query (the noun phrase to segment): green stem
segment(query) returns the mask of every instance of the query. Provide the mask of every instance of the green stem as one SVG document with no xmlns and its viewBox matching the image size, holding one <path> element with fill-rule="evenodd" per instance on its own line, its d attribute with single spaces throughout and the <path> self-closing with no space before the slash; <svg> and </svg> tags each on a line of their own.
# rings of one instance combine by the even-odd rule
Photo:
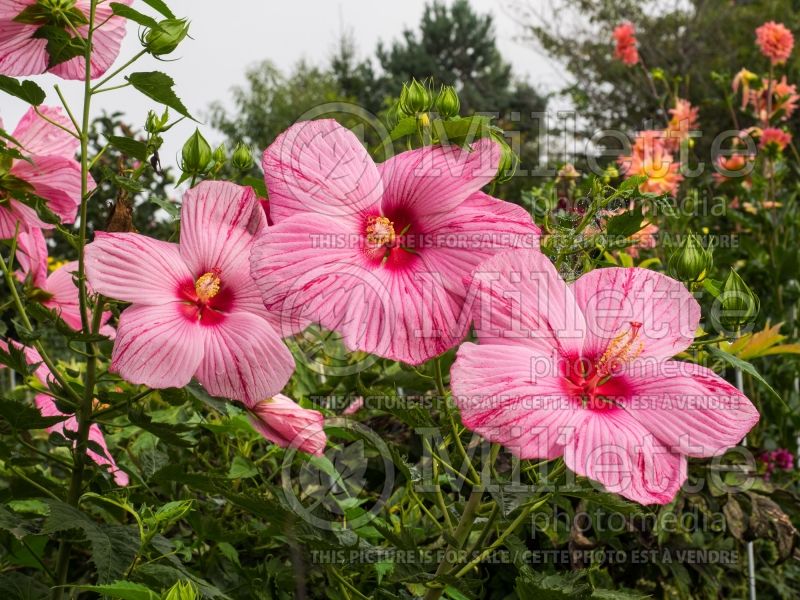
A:
<svg viewBox="0 0 800 600">
<path fill-rule="evenodd" d="M 141 50 L 129 60 L 120 67 L 108 75 L 92 87 L 88 78 L 86 80 L 87 91 L 93 94 L 105 84 L 135 62 L 145 54 L 148 52 L 145 50 Z M 91 30 L 89 36 L 87 39 L 91 39 Z M 89 45 L 91 49 L 91 44 L 89 44 Z"/>
</svg>

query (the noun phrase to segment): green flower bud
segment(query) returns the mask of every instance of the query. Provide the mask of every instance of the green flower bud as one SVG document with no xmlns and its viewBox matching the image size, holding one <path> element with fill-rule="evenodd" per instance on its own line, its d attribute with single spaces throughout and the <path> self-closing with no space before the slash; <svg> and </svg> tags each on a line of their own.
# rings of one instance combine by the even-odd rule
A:
<svg viewBox="0 0 800 600">
<path fill-rule="evenodd" d="M 519 158 L 502 136 L 493 136 L 492 138 L 500 145 L 501 151 L 501 156 L 496 176 L 497 182 L 502 183 L 510 180 L 516 170 L 519 162 Z"/>
<path fill-rule="evenodd" d="M 186 19 L 165 19 L 158 23 L 158 27 L 148 30 L 144 37 L 143 44 L 148 52 L 154 56 L 160 56 L 169 54 L 174 51 L 188 34 L 189 24 Z"/>
<path fill-rule="evenodd" d="M 759 311 L 760 303 L 758 298 L 735 271 L 731 270 L 718 299 L 721 309 L 719 313 L 719 322 L 726 330 L 735 332 L 754 321 Z"/>
<path fill-rule="evenodd" d="M 148 133 L 155 134 L 162 132 L 168 121 L 169 115 L 168 109 L 166 109 L 160 118 L 154 110 L 149 110 L 145 125 L 145 129 Z"/>
<path fill-rule="evenodd" d="M 713 255 L 709 250 L 705 249 L 699 239 L 693 234 L 688 234 L 680 246 L 671 256 L 668 263 L 668 274 L 677 280 L 688 283 L 698 283 L 704 279 L 713 265 Z"/>
<path fill-rule="evenodd" d="M 213 157 L 211 147 L 197 128 L 194 133 L 186 142 L 183 147 L 182 152 L 181 170 L 186 174 L 193 175 L 205 173 L 208 169 Z"/>
<path fill-rule="evenodd" d="M 218 146 L 214 151 L 212 155 L 215 164 L 220 166 L 224 164 L 227 159 L 227 155 L 226 150 L 224 143 Z"/>
<path fill-rule="evenodd" d="M 198 597 L 198 593 L 197 589 L 191 581 L 179 581 L 169 589 L 163 597 L 166 600 L 196 600 Z"/>
<path fill-rule="evenodd" d="M 404 84 L 400 97 L 400 107 L 406 114 L 411 115 L 429 111 L 431 108 L 431 96 L 427 87 L 414 78 L 410 84 Z"/>
<path fill-rule="evenodd" d="M 460 101 L 457 92 L 453 86 L 443 86 L 438 95 L 435 102 L 434 107 L 436 111 L 443 118 L 451 118 L 459 115 L 460 109 Z"/>
<path fill-rule="evenodd" d="M 253 167 L 254 163 L 253 156 L 250 147 L 239 141 L 233 152 L 232 159 L 232 165 L 237 169 L 241 171 L 248 171 Z"/>
</svg>

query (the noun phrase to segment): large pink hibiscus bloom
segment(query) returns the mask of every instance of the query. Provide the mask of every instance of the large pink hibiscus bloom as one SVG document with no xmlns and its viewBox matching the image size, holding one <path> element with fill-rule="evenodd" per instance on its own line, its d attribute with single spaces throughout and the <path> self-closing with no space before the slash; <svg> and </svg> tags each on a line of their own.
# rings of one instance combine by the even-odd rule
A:
<svg viewBox="0 0 800 600">
<path fill-rule="evenodd" d="M 561 280 L 552 264 L 542 254 L 526 251 L 509 251 L 482 264 L 473 276 L 480 307 L 476 315 L 476 331 L 480 344 L 462 344 L 451 372 L 452 389 L 465 426 L 523 458 L 553 459 L 562 455 L 572 471 L 600 482 L 609 490 L 644 504 L 670 502 L 686 478 L 686 456 L 703 457 L 718 455 L 739 442 L 760 418 L 748 398 L 712 371 L 696 364 L 675 361 L 670 358 L 690 345 L 700 317 L 699 305 L 682 284 L 658 273 L 642 269 L 609 268 L 592 271 L 569 286 Z"/>
<path fill-rule="evenodd" d="M 128 474 L 119 468 L 108 450 L 104 435 L 97 424 L 91 424 L 89 431 L 88 439 L 97 445 L 102 450 L 102 454 L 90 449 L 86 451 L 87 456 L 97 464 L 108 469 L 118 486 L 126 486 L 129 482 Z M 41 414 L 46 417 L 65 416 L 65 419 L 47 428 L 48 433 L 57 433 L 66 438 L 65 432 L 69 431 L 73 434 L 78 431 L 79 426 L 76 417 L 60 411 L 57 407 L 55 401 L 49 394 L 39 393 L 35 397 L 35 403 Z M 43 385 L 48 386 L 52 375 L 39 354 L 35 349 L 23 346 L 16 342 L 10 342 L 17 348 L 23 350 L 27 364 L 36 366 L 35 375 Z M 0 347 L 5 353 L 10 349 L 7 342 L 0 340 Z"/>
<path fill-rule="evenodd" d="M 37 0 L 6 0 L 0 4 L 0 75 L 19 76 L 40 74 L 49 71 L 64 79 L 79 80 L 85 78 L 85 61 L 83 57 L 75 57 L 50 67 L 51 60 L 47 50 L 47 39 L 35 37 L 41 26 L 54 24 L 52 16 L 48 18 L 46 8 L 38 12 L 39 16 L 32 19 L 19 15 L 37 5 Z M 125 32 L 127 22 L 125 18 L 114 16 L 110 2 L 104 2 L 97 5 L 95 20 L 96 29 L 93 35 L 93 51 L 91 59 L 91 78 L 97 78 L 104 74 L 117 58 Z M 76 8 L 88 20 L 90 0 L 75 0 L 71 1 L 45 0 L 38 5 L 58 5 L 61 9 Z M 88 34 L 88 23 L 75 28 L 84 39 Z M 73 31 L 64 24 L 57 24 L 71 36 Z M 131 4 L 133 0 L 117 0 L 123 4 Z"/>
<path fill-rule="evenodd" d="M 89 282 L 96 292 L 133 304 L 121 314 L 110 368 L 130 382 L 161 388 L 186 386 L 194 375 L 210 394 L 236 399 L 249 405 L 272 396 L 281 390 L 293 372 L 294 360 L 274 327 L 250 273 L 248 258 L 252 241 L 266 226 L 264 213 L 252 189 L 225 182 L 203 182 L 185 194 L 181 214 L 180 244 L 163 242 L 134 233 L 98 233 L 94 242 L 86 247 L 86 268 Z"/>
<path fill-rule="evenodd" d="M 11 136 L 20 144 L 18 149 L 28 160 L 14 159 L 5 174 L 0 167 L 0 239 L 13 238 L 19 222 L 19 231 L 31 228 L 53 228 L 41 220 L 34 209 L 13 198 L 21 183 L 26 185 L 32 193 L 45 199 L 50 210 L 59 216 L 63 223 L 71 223 L 75 221 L 81 198 L 81 169 L 75 155 L 80 142 L 65 131 L 44 120 L 31 108 L 25 114 Z M 71 124 L 60 108 L 42 106 L 38 109 L 50 119 L 70 128 Z M 89 178 L 90 191 L 95 183 Z"/>
<path fill-rule="evenodd" d="M 252 271 L 268 307 L 282 314 L 286 333 L 294 330 L 307 319 L 340 333 L 348 347 L 416 365 L 449 349 L 465 336 L 471 319 L 464 309 L 467 291 L 464 279 L 481 260 L 512 246 L 538 247 L 539 230 L 522 208 L 484 194 L 479 190 L 493 178 L 499 161 L 499 148 L 490 140 L 480 140 L 470 152 L 451 147 L 430 147 L 402 153 L 377 166 L 354 134 L 330 119 L 297 124 L 282 134 L 264 153 L 263 164 L 269 195 L 270 215 L 275 224 L 262 232 L 252 252 Z"/>
<path fill-rule="evenodd" d="M 79 301 L 79 291 L 73 276 L 78 272 L 78 261 L 73 261 L 63 264 L 48 275 L 47 260 L 48 256 L 46 242 L 39 228 L 19 233 L 17 259 L 22 269 L 16 274 L 21 281 L 29 281 L 30 285 L 34 288 L 31 297 L 47 308 L 55 311 L 68 326 L 77 331 L 82 330 L 82 324 Z M 113 338 L 116 331 L 107 324 L 112 315 L 108 310 L 102 314 L 100 334 Z"/>
</svg>

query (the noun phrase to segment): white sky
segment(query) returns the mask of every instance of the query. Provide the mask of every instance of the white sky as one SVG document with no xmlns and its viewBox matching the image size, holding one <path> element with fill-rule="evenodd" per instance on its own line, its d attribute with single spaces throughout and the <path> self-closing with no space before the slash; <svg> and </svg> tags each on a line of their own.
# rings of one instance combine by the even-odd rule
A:
<svg viewBox="0 0 800 600">
<path fill-rule="evenodd" d="M 215 100 L 228 100 L 230 87 L 243 82 L 246 66 L 267 58 L 286 71 L 302 58 L 319 65 L 325 64 L 343 30 L 352 32 L 361 59 L 372 55 L 379 39 L 387 43 L 400 37 L 404 28 L 416 29 L 426 0 L 227 0 L 220 2 L 208 0 L 167 0 L 176 16 L 191 18 L 190 39 L 184 42 L 175 54 L 181 60 L 163 63 L 146 56 L 134 65 L 133 71 L 162 70 L 174 78 L 178 95 L 197 119 L 202 121 L 208 105 Z M 563 73 L 531 48 L 513 40 L 521 32 L 502 0 L 470 0 L 477 12 L 494 14 L 499 47 L 517 75 L 526 76 L 542 91 L 552 91 L 564 85 Z M 130 88 L 99 95 L 93 105 L 96 116 L 104 109 L 124 111 L 130 123 L 141 124 L 154 103 Z M 58 99 L 52 89 L 53 83 L 59 83 L 73 109 L 79 109 L 82 93 L 81 82 L 69 82 L 47 75 L 33 77 L 48 93 L 47 104 L 58 104 Z M 164 166 L 175 164 L 180 147 L 197 125 L 186 121 L 167 133 L 161 158 Z M 7 129 L 11 130 L 28 106 L 19 101 L 0 93 L 0 113 Z M 131 23 L 118 61 L 126 60 L 140 49 L 136 25 Z M 201 125 L 201 130 L 212 142 L 220 138 L 209 127 Z M 143 2 L 133 2 L 136 9 L 153 14 Z"/>
</svg>

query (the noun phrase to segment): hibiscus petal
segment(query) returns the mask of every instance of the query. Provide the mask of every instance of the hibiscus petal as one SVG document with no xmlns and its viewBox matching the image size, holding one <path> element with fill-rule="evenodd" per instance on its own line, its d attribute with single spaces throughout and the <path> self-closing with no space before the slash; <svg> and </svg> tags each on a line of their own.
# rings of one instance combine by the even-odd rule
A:
<svg viewBox="0 0 800 600">
<path fill-rule="evenodd" d="M 496 173 L 501 153 L 497 144 L 487 139 L 483 139 L 474 144 L 471 152 L 452 146 L 431 146 L 401 153 L 380 164 L 380 173 L 385 189 L 381 204 L 383 214 L 412 216 L 415 221 L 422 223 L 452 210 L 491 181 Z"/>
<path fill-rule="evenodd" d="M 759 412 L 744 394 L 711 370 L 696 364 L 673 361 L 655 362 L 644 360 L 627 365 L 621 376 L 628 391 L 627 397 L 621 400 L 624 408 L 638 421 L 668 447 L 685 455 L 699 457 L 717 456 L 739 443 L 759 420 Z"/>
<path fill-rule="evenodd" d="M 47 274 L 47 264 L 48 254 L 46 242 L 41 229 L 33 228 L 19 233 L 17 239 L 18 244 L 16 258 L 21 270 L 17 273 L 19 280 L 23 281 L 30 275 L 32 284 L 36 287 L 41 288 L 45 285 Z"/>
<path fill-rule="evenodd" d="M 197 370 L 203 357 L 204 335 L 199 324 L 189 321 L 180 311 L 180 304 L 175 302 L 158 306 L 132 306 L 123 311 L 119 321 L 117 338 L 113 348 L 110 370 L 129 382 L 159 389 L 186 386 Z"/>
<path fill-rule="evenodd" d="M 15 2 L 16 7 L 8 7 L 14 10 L 13 16 L 9 16 L 4 5 L 3 13 L 0 17 L 0 74 L 11 76 L 20 76 L 41 74 L 47 69 L 48 57 L 46 50 L 47 40 L 32 38 L 37 29 L 36 25 L 19 23 L 11 20 L 25 8 L 24 4 Z M 19 12 L 15 11 L 19 8 Z"/>
<path fill-rule="evenodd" d="M 30 184 L 34 188 L 34 193 L 47 201 L 48 208 L 61 218 L 62 223 L 74 223 L 81 200 L 81 169 L 77 161 L 72 158 L 66 158 L 58 156 L 33 156 L 30 162 L 19 160 L 15 161 L 10 172 L 15 176 Z M 94 182 L 90 179 L 89 191 L 94 188 Z"/>
<path fill-rule="evenodd" d="M 41 288 L 52 296 L 43 302 L 44 306 L 57 312 L 60 318 L 69 326 L 76 331 L 80 331 L 82 327 L 79 299 L 79 291 L 75 283 L 74 278 L 78 271 L 78 261 L 73 261 L 63 265 L 50 274 Z M 112 315 L 110 311 L 104 311 L 101 320 L 100 333 L 109 337 L 114 337 L 114 329 L 106 326 Z"/>
<path fill-rule="evenodd" d="M 462 422 L 468 428 L 492 442 L 500 443 L 515 455 L 525 459 L 536 458 L 553 459 L 562 454 L 566 434 L 571 431 L 572 423 L 581 416 L 581 407 L 565 394 L 559 372 L 559 357 L 543 355 L 530 348 L 524 347 L 509 351 L 507 346 L 465 343 L 459 349 L 456 360 L 451 369 L 451 384 L 454 401 L 460 409 Z"/>
<path fill-rule="evenodd" d="M 566 446 L 564 456 L 566 465 L 576 473 L 599 482 L 610 492 L 616 493 L 642 504 L 666 504 L 673 500 L 688 474 L 685 456 L 671 452 L 634 418 L 622 410 L 613 408 L 603 411 L 585 410 L 582 421 L 574 423 L 574 436 Z"/>
<path fill-rule="evenodd" d="M 229 313 L 218 325 L 204 328 L 205 341 L 204 356 L 197 372 L 197 378 L 210 394 L 239 400 L 250 406 L 279 392 L 286 385 L 294 370 L 293 357 L 276 332 L 266 320 L 258 316 L 243 312 Z"/>
<path fill-rule="evenodd" d="M 95 24 L 97 28 L 93 35 L 93 50 L 91 58 L 91 78 L 95 79 L 103 75 L 115 61 L 120 51 L 121 44 L 126 34 L 127 19 L 117 16 L 113 16 L 113 9 L 110 3 L 102 3 L 97 5 L 95 15 Z M 79 56 L 59 64 L 49 71 L 64 79 L 73 80 L 81 80 L 85 78 L 85 59 Z M 78 0 L 76 7 L 88 16 L 90 4 L 89 0 Z M 78 28 L 78 32 L 82 37 L 86 38 L 88 34 L 88 24 Z M 123 4 L 130 5 L 133 0 L 118 0 Z"/>
<path fill-rule="evenodd" d="M 29 229 L 51 229 L 55 226 L 46 223 L 39 218 L 35 210 L 24 204 L 10 198 L 7 205 L 0 205 L 0 239 L 9 239 L 13 238 L 18 229 L 22 231 Z"/>
<path fill-rule="evenodd" d="M 583 316 L 569 287 L 563 282 L 551 262 L 540 252 L 529 249 L 514 249 L 494 256 L 481 264 L 474 272 L 469 293 L 474 302 L 472 311 L 474 316 L 476 333 L 481 344 L 520 345 L 536 349 L 540 354 L 550 355 L 555 348 L 561 356 L 578 356 L 583 343 L 586 326 Z"/>
<path fill-rule="evenodd" d="M 636 342 L 642 344 L 640 357 L 668 358 L 686 349 L 693 340 L 700 318 L 700 306 L 683 284 L 664 275 L 650 270 L 637 268 L 604 268 L 592 271 L 582 276 L 571 286 L 579 305 L 585 316 L 588 328 L 583 356 L 592 359 L 599 357 L 604 353 L 612 340 L 629 332 L 633 323 L 641 324 Z"/>
<path fill-rule="evenodd" d="M 174 301 L 177 297 L 176 290 L 187 281 L 193 281 L 192 275 L 181 257 L 177 244 L 169 243 L 133 233 L 110 233 L 98 232 L 93 243 L 86 246 L 86 272 L 89 281 L 95 291 L 111 298 L 146 305 L 156 305 Z"/>
<path fill-rule="evenodd" d="M 266 218 L 252 189 L 227 182 L 216 182 L 210 181 L 201 183 L 185 193 L 181 215 L 180 253 L 195 278 L 217 268 L 224 285 L 235 289 L 250 279 L 249 254 L 254 236 L 266 227 Z"/>
<path fill-rule="evenodd" d="M 330 119 L 296 123 L 277 138 L 263 154 L 262 164 L 269 195 L 270 217 L 275 224 L 297 213 L 314 213 L 357 221 L 368 210 L 376 211 L 383 189 L 377 168 L 365 148 L 352 132 Z"/>
<path fill-rule="evenodd" d="M 49 156 L 57 156 L 73 160 L 76 165 L 75 156 L 80 144 L 79 139 L 42 118 L 34 109 L 30 108 L 20 121 L 12 135 L 26 155 Z M 72 123 L 60 107 L 45 106 L 38 106 L 38 111 L 51 120 L 70 130 L 74 129 Z"/>
</svg>

